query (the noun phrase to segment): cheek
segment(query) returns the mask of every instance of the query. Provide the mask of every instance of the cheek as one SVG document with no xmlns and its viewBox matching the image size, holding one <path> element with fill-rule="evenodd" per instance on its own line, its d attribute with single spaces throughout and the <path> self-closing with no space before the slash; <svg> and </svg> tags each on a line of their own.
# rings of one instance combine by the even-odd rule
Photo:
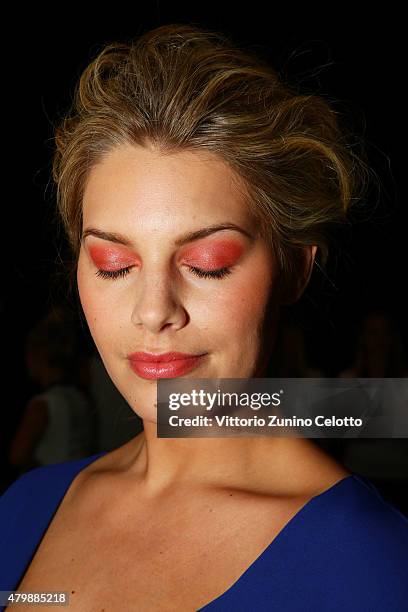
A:
<svg viewBox="0 0 408 612">
<path fill-rule="evenodd" d="M 245 342 L 245 337 L 249 339 L 258 335 L 259 329 L 264 320 L 269 298 L 273 292 L 276 285 L 274 281 L 276 277 L 271 262 L 263 257 L 255 257 L 251 266 L 243 268 L 236 274 L 226 279 L 225 283 L 221 280 L 214 290 L 208 293 L 205 310 L 202 303 L 196 307 L 201 309 L 201 317 L 204 323 L 206 322 L 210 328 L 219 330 L 221 335 L 227 338 L 229 342 Z"/>
<path fill-rule="evenodd" d="M 107 335 L 107 327 L 111 318 L 108 313 L 112 311 L 112 306 L 106 298 L 108 296 L 99 296 L 95 290 L 95 286 L 93 276 L 86 270 L 86 266 L 80 257 L 78 262 L 77 273 L 77 282 L 78 292 L 82 308 L 92 336 L 99 349 L 100 343 L 100 339 L 106 341 Z"/>
</svg>

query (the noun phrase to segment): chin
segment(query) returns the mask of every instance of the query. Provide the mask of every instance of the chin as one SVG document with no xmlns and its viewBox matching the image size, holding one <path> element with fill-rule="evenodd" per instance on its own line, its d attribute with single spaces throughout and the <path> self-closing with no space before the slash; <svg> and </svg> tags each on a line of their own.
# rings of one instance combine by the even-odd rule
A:
<svg viewBox="0 0 408 612">
<path fill-rule="evenodd" d="M 133 400 L 133 403 L 129 405 L 133 411 L 138 417 L 144 421 L 157 423 L 157 418 L 156 397 L 153 401 L 145 399 L 139 399 Z"/>
</svg>

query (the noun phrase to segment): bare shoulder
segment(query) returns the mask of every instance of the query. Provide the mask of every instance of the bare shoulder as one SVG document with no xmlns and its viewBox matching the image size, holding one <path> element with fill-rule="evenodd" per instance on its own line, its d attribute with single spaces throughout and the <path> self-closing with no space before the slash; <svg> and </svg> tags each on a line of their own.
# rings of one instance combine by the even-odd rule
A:
<svg viewBox="0 0 408 612">
<path fill-rule="evenodd" d="M 64 499 L 64 507 L 67 511 L 71 508 L 83 511 L 87 506 L 94 508 L 106 498 L 107 502 L 111 498 L 112 488 L 117 480 L 116 476 L 126 469 L 127 464 L 132 458 L 138 445 L 140 434 L 136 437 L 118 448 L 103 455 L 90 463 L 77 474 L 70 486 Z"/>
<path fill-rule="evenodd" d="M 141 445 L 143 438 L 143 431 L 129 441 L 117 448 L 108 452 L 88 465 L 81 472 L 81 479 L 85 481 L 90 479 L 94 476 L 105 474 L 112 471 L 120 472 L 125 471 L 133 461 Z"/>
<path fill-rule="evenodd" d="M 271 438 L 269 442 L 265 437 L 265 443 L 261 445 L 257 460 L 258 486 L 265 487 L 271 494 L 289 498 L 311 498 L 327 490 L 344 478 L 350 476 L 351 472 L 324 450 L 311 440 L 304 438 Z"/>
</svg>

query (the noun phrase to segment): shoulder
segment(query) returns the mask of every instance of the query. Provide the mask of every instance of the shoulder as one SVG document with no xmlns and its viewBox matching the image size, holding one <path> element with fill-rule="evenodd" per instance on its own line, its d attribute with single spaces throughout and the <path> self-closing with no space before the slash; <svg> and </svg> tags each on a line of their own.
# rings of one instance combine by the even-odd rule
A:
<svg viewBox="0 0 408 612">
<path fill-rule="evenodd" d="M 16 510 L 18 506 L 29 498 L 38 487 L 43 486 L 51 472 L 51 467 L 47 466 L 32 468 L 21 475 L 8 487 L 0 497 L 0 517 L 2 517 L 6 509 Z"/>
<path fill-rule="evenodd" d="M 284 529 L 275 540 L 263 558 L 257 578 L 264 580 L 259 585 L 265 599 L 273 598 L 281 603 L 281 609 L 289 596 L 292 607 L 286 609 L 309 609 L 334 612 L 360 612 L 364 610 L 376 612 L 405 610 L 408 597 L 408 519 L 384 499 L 370 481 L 355 474 L 351 474 L 311 500 Z M 269 581 L 268 577 L 273 576 L 273 581 Z"/>
<path fill-rule="evenodd" d="M 385 570 L 383 563 L 386 558 L 397 563 L 408 556 L 408 518 L 382 496 L 380 492 L 368 478 L 353 473 L 337 482 L 334 486 L 314 498 L 309 505 L 308 517 L 316 530 L 316 539 L 325 544 L 325 548 L 331 547 L 339 560 L 350 557 L 355 560 L 364 560 L 365 572 L 371 567 L 373 571 L 377 568 Z"/>
<path fill-rule="evenodd" d="M 19 565 L 35 548 L 46 528 L 76 477 L 87 465 L 99 457 L 101 453 L 88 457 L 35 468 L 30 470 L 19 477 L 0 497 L 0 548 L 3 556 L 14 569 L 12 570 L 18 573 Z M 0 562 L 0 570 L 4 569 Z"/>
<path fill-rule="evenodd" d="M 65 493 L 73 478 L 90 463 L 102 454 L 100 453 L 87 457 L 34 468 L 19 476 L 6 490 L 0 497 L 0 525 L 4 526 L 4 522 L 11 521 L 17 517 L 22 511 L 26 514 L 32 513 L 35 508 L 44 508 L 59 500 Z"/>
<path fill-rule="evenodd" d="M 287 481 L 294 480 L 298 489 L 303 480 L 303 488 L 311 492 L 309 500 L 278 536 L 265 559 L 265 574 L 274 575 L 274 584 L 281 579 L 284 585 L 291 575 L 299 587 L 299 605 L 308 601 L 313 602 L 313 609 L 335 612 L 342 610 L 369 610 L 373 612 L 404 609 L 401 602 L 408 600 L 408 518 L 384 498 L 370 480 L 344 469 L 319 449 L 309 448 L 307 439 L 292 445 L 296 451 L 289 455 Z"/>
<path fill-rule="evenodd" d="M 318 497 L 318 510 L 314 526 L 320 570 L 327 576 L 328 591 L 336 591 L 341 583 L 347 593 L 337 595 L 344 604 L 353 602 L 362 609 L 378 610 L 391 609 L 399 610 L 402 602 L 408 598 L 408 519 L 396 508 L 382 497 L 380 493 L 369 480 L 354 474 L 339 483 L 328 494 Z"/>
<path fill-rule="evenodd" d="M 330 522 L 337 527 L 340 533 L 353 535 L 354 539 L 348 543 L 353 545 L 355 553 L 393 553 L 396 560 L 400 553 L 408 555 L 408 518 L 401 513 L 392 503 L 386 500 L 375 486 L 369 479 L 354 473 L 343 482 L 343 492 L 339 488 L 338 495 L 333 497 L 336 511 L 332 514 Z M 380 561 L 378 557 L 373 559 L 373 563 Z"/>
<path fill-rule="evenodd" d="M 273 498 L 282 498 L 295 499 L 307 501 L 323 492 L 340 480 L 350 474 L 348 470 L 321 447 L 309 439 L 300 437 L 267 437 L 256 439 L 255 454 L 255 475 L 251 480 L 251 486 L 255 483 L 257 489 Z"/>
<path fill-rule="evenodd" d="M 95 455 L 84 459 L 76 460 L 34 468 L 20 476 L 0 497 L 0 590 L 14 590 L 33 555 L 56 510 L 61 502 L 75 477 L 88 462 L 93 460 Z"/>
</svg>

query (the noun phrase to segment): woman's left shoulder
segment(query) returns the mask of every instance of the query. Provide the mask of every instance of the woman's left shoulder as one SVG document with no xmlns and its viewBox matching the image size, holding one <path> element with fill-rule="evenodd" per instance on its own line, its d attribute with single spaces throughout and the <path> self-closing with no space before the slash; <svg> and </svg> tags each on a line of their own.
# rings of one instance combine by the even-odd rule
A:
<svg viewBox="0 0 408 612">
<path fill-rule="evenodd" d="M 332 511 L 329 516 L 336 524 L 337 528 L 345 532 L 353 532 L 355 537 L 359 538 L 371 546 L 381 546 L 395 544 L 397 548 L 404 547 L 407 555 L 408 551 L 408 518 L 379 492 L 377 487 L 367 478 L 356 473 L 352 473 L 337 483 L 333 488 L 333 495 L 331 499 L 327 498 L 327 503 L 332 502 L 333 506 Z"/>
<path fill-rule="evenodd" d="M 265 607 L 271 601 L 279 602 L 277 609 L 296 610 L 319 610 L 326 612 L 364 612 L 405 611 L 408 598 L 408 519 L 396 508 L 383 497 L 371 481 L 355 473 L 346 473 L 332 483 L 327 484 L 327 476 L 321 478 L 320 492 L 307 502 L 280 533 L 262 557 L 257 567 L 257 587 L 263 599 L 257 609 L 270 609 Z"/>
<path fill-rule="evenodd" d="M 408 518 L 390 502 L 386 499 L 369 479 L 354 473 L 333 487 L 333 496 L 322 499 L 321 512 L 322 528 L 326 530 L 327 540 L 342 567 L 348 566 L 348 571 L 364 580 L 387 579 L 392 584 L 395 579 L 401 584 L 402 575 L 408 584 Z"/>
<path fill-rule="evenodd" d="M 369 480 L 354 473 L 340 481 L 328 492 L 318 497 L 316 503 L 309 506 L 310 515 L 304 525 L 305 529 L 299 535 L 299 544 L 305 551 L 302 555 L 303 567 L 310 567 L 310 582 L 315 590 L 315 575 L 320 576 L 319 591 L 322 601 L 319 609 L 344 610 L 404 610 L 408 599 L 408 519 L 399 510 L 386 500 Z"/>
</svg>

